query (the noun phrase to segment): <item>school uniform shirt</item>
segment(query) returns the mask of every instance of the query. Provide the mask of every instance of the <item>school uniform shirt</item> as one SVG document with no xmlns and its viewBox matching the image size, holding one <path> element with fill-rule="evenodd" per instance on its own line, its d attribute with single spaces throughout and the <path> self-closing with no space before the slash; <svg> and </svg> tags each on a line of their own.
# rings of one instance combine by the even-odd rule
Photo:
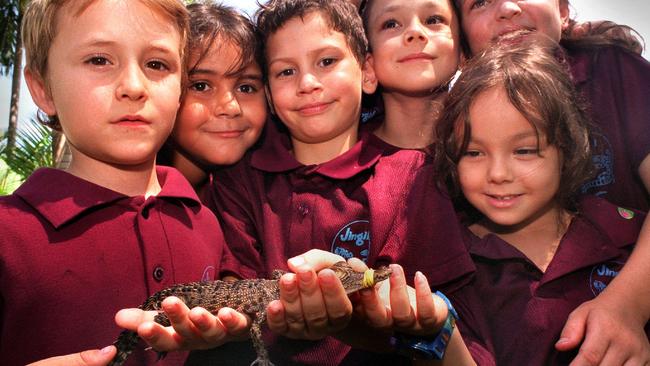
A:
<svg viewBox="0 0 650 366">
<path fill-rule="evenodd" d="M 237 270 L 234 259 L 225 252 L 223 236 L 214 214 L 201 204 L 186 179 L 176 169 L 159 167 L 157 173 L 162 189 L 158 195 L 149 197 L 129 197 L 81 179 L 61 170 L 43 168 L 36 171 L 11 196 L 0 197 L 0 220 L 3 224 L 0 235 L 0 292 L 1 300 L 0 365 L 21 365 L 48 357 L 104 347 L 113 343 L 121 331 L 114 323 L 115 313 L 122 308 L 137 307 L 150 295 L 176 283 L 215 279 L 220 270 Z M 170 353 L 162 362 L 154 363 L 157 357 L 154 351 L 145 351 L 143 342 L 127 361 L 128 365 L 179 365 L 186 357 L 185 353 Z"/>
<path fill-rule="evenodd" d="M 461 323 L 463 322 L 463 313 L 472 313 L 471 320 L 477 322 L 483 317 L 484 325 L 469 324 L 483 332 L 483 344 L 489 344 L 498 365 L 567 365 L 577 356 L 577 350 L 559 353 L 554 347 L 570 313 L 581 304 L 594 298 L 605 289 L 625 263 L 632 250 L 645 217 L 642 213 L 620 208 L 598 197 L 588 196 L 580 201 L 580 214 L 573 219 L 546 271 L 542 271 L 517 249 L 497 236 L 490 234 L 481 239 L 466 231 L 467 245 L 477 267 L 473 282 L 460 292 L 474 290 L 473 305 L 466 300 L 460 302 Z M 460 324 L 461 332 L 464 326 Z"/>
<path fill-rule="evenodd" d="M 624 207 L 634 208 L 647 212 L 650 207 L 650 197 L 637 171 L 641 163 L 650 153 L 650 62 L 638 55 L 617 47 L 607 47 L 592 50 L 570 52 L 569 60 L 575 85 L 588 103 L 589 112 L 596 128 L 593 132 L 594 152 L 593 160 L 596 173 L 594 177 L 583 186 L 583 193 L 595 194 Z"/>
<path fill-rule="evenodd" d="M 302 165 L 291 155 L 289 137 L 269 124 L 266 138 L 261 147 L 251 152 L 238 164 L 214 173 L 209 206 L 215 210 L 222 225 L 228 245 L 242 267 L 242 273 L 247 277 L 267 277 L 275 269 L 287 269 L 287 259 L 315 248 L 336 253 L 345 258 L 358 257 L 372 267 L 396 263 L 403 265 L 408 280 L 412 281 L 415 271 L 422 271 L 434 287 L 444 290 L 452 288 L 474 268 L 466 251 L 450 200 L 436 189 L 430 158 L 420 151 L 400 149 L 385 143 L 370 133 L 361 133 L 359 142 L 345 153 L 328 162 L 317 165 Z M 321 342 L 287 340 L 281 337 L 267 337 L 272 361 L 277 364 L 305 364 L 324 365 L 357 364 L 364 361 L 347 346 L 329 337 Z M 374 361 L 385 365 L 397 361 L 383 355 Z"/>
</svg>

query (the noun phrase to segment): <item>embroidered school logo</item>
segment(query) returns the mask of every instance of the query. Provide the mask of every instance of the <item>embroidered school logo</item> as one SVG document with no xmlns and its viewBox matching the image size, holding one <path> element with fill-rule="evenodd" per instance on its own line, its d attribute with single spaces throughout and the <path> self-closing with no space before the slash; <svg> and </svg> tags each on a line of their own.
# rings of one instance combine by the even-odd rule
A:
<svg viewBox="0 0 650 366">
<path fill-rule="evenodd" d="M 368 220 L 358 220 L 349 223 L 337 232 L 332 242 L 331 252 L 332 252 L 341 256 L 346 259 L 357 257 L 365 262 L 368 258 L 370 249 L 370 225 Z"/>
<path fill-rule="evenodd" d="M 601 134 L 594 134 L 592 137 L 592 144 L 593 148 L 592 159 L 593 166 L 596 173 L 595 178 L 585 183 L 581 189 L 582 193 L 588 193 L 600 196 L 607 194 L 608 186 L 615 182 L 614 171 L 614 160 L 613 151 L 611 144 L 605 136 Z"/>
<path fill-rule="evenodd" d="M 591 272 L 589 281 L 590 283 L 590 287 L 595 297 L 599 295 L 606 287 L 618 274 L 624 263 L 616 262 L 606 262 L 593 267 Z"/>
</svg>

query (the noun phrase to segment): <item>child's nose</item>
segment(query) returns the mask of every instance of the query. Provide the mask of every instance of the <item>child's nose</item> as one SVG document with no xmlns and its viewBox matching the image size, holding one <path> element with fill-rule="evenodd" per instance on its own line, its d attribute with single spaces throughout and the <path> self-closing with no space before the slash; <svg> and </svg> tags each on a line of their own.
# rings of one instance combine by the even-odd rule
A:
<svg viewBox="0 0 650 366">
<path fill-rule="evenodd" d="M 490 159 L 487 175 L 488 181 L 492 183 L 501 183 L 508 182 L 512 181 L 512 170 L 507 158 L 501 157 L 494 157 Z"/>
<path fill-rule="evenodd" d="M 299 93 L 310 93 L 321 88 L 321 84 L 317 76 L 312 73 L 303 73 L 300 79 L 299 84 L 299 90 L 298 88 Z"/>
<path fill-rule="evenodd" d="M 515 16 L 521 14 L 522 10 L 517 1 L 509 0 L 503 0 L 499 5 L 497 14 L 500 19 L 510 19 Z"/>
<path fill-rule="evenodd" d="M 116 91 L 118 99 L 125 98 L 132 100 L 138 100 L 143 98 L 146 94 L 145 81 L 145 77 L 142 71 L 138 65 L 129 65 L 122 71 Z"/>
<path fill-rule="evenodd" d="M 241 109 L 237 99 L 232 91 L 228 91 L 217 97 L 216 105 L 214 109 L 214 114 L 218 116 L 233 118 L 241 114 Z"/>
<path fill-rule="evenodd" d="M 404 38 L 407 44 L 413 42 L 422 42 L 426 41 L 426 36 L 422 28 L 423 26 L 417 21 L 412 21 L 409 25 L 404 34 Z"/>
</svg>

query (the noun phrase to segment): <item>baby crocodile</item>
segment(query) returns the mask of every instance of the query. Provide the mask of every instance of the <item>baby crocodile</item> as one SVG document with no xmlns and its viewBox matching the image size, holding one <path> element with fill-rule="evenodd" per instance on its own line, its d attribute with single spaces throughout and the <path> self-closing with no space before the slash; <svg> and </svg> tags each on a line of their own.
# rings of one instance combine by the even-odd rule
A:
<svg viewBox="0 0 650 366">
<path fill-rule="evenodd" d="M 175 296 L 181 299 L 190 308 L 200 306 L 215 314 L 223 307 L 229 307 L 252 318 L 252 324 L 250 330 L 250 336 L 258 358 L 250 365 L 271 366 L 268 353 L 263 343 L 261 326 L 266 320 L 266 307 L 270 302 L 279 298 L 279 279 L 284 272 L 277 270 L 273 272 L 272 279 L 252 279 L 233 281 L 217 281 L 188 283 L 175 285 L 157 292 L 146 300 L 139 308 L 143 310 L 161 310 L 161 301 L 170 296 Z M 388 278 L 392 271 L 385 266 L 375 270 L 370 269 L 364 272 L 354 271 L 346 262 L 340 261 L 330 267 L 340 280 L 348 295 L 363 288 L 368 288 Z M 138 343 L 139 338 L 136 332 L 124 330 L 113 344 L 117 347 L 117 354 L 108 366 L 117 366 L 122 365 Z M 153 320 L 164 326 L 169 326 L 170 322 L 165 313 L 161 312 Z"/>
</svg>

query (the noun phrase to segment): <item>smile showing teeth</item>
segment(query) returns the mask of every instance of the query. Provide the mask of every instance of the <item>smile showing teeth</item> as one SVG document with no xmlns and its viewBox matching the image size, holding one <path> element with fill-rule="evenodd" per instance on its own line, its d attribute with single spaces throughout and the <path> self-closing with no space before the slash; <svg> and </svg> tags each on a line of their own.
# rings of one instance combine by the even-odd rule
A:
<svg viewBox="0 0 650 366">
<path fill-rule="evenodd" d="M 488 195 L 491 197 L 497 200 L 503 200 L 503 201 L 512 199 L 518 196 L 515 195 L 501 196 L 492 195 Z"/>
</svg>

